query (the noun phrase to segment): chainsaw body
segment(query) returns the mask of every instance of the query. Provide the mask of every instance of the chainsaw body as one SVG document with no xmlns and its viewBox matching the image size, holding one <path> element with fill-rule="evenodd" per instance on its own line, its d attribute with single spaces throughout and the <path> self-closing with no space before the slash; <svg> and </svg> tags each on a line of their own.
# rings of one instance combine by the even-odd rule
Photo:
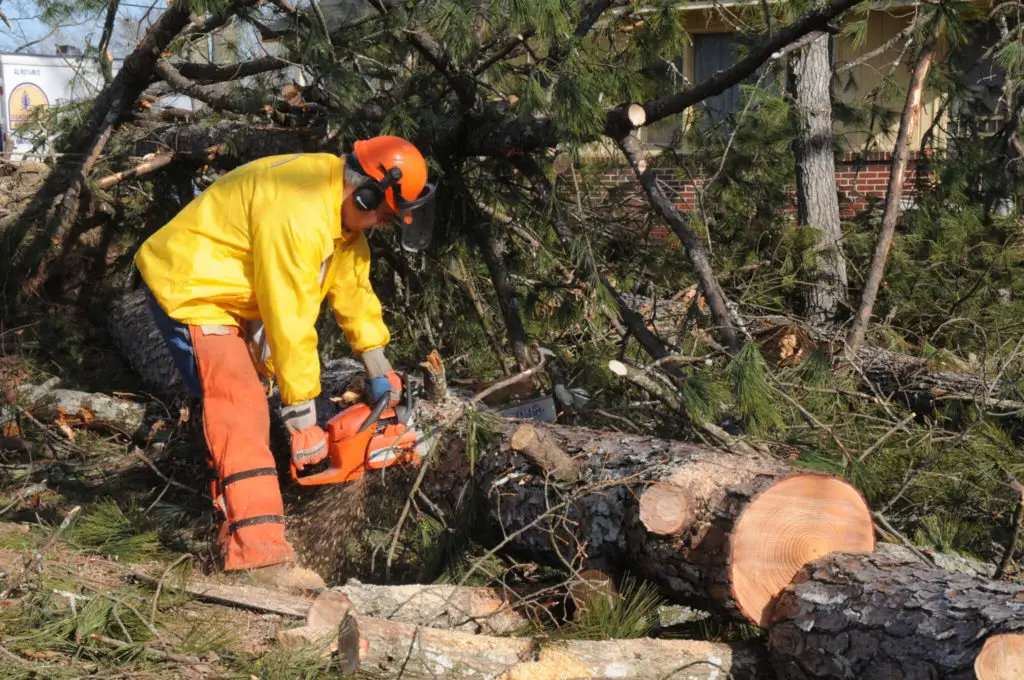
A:
<svg viewBox="0 0 1024 680">
<path fill-rule="evenodd" d="M 363 402 L 352 405 L 329 420 L 326 429 L 328 444 L 328 468 L 323 471 L 302 476 L 291 462 L 291 474 L 294 481 L 301 485 L 317 485 L 348 482 L 361 478 L 366 471 L 404 464 L 417 465 L 421 462 L 419 433 L 411 427 L 412 415 L 411 398 L 408 406 L 389 407 L 391 393 L 386 393 L 373 409 Z"/>
</svg>

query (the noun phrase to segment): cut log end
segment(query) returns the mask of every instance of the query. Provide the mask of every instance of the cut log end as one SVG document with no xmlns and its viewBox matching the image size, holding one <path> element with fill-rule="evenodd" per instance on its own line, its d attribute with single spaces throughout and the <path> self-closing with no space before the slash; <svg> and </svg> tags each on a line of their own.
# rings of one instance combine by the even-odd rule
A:
<svg viewBox="0 0 1024 680">
<path fill-rule="evenodd" d="M 646 121 L 646 112 L 643 106 L 639 104 L 631 104 L 627 110 L 627 116 L 631 124 L 635 127 L 639 127 L 644 125 Z"/>
<path fill-rule="evenodd" d="M 986 639 L 981 651 L 976 658 L 974 666 L 975 675 L 978 680 L 1007 680 L 1024 678 L 1024 634 L 1016 633 L 1007 633 L 992 636 Z"/>
<path fill-rule="evenodd" d="M 614 374 L 621 377 L 628 375 L 628 369 L 627 365 L 620 361 L 616 360 L 612 360 L 608 362 L 609 370 Z"/>
<path fill-rule="evenodd" d="M 694 518 L 687 500 L 685 490 L 673 484 L 659 483 L 652 486 L 646 490 L 640 498 L 639 503 L 640 520 L 648 531 L 658 535 L 673 535 L 692 522 Z"/>
<path fill-rule="evenodd" d="M 799 473 L 775 483 L 758 496 L 740 516 L 734 532 L 730 558 L 732 594 L 742 614 L 755 624 L 763 627 L 767 625 L 775 599 L 805 565 L 822 556 L 835 552 L 872 552 L 875 546 L 873 522 L 865 500 L 856 488 L 841 479 L 813 473 Z"/>
</svg>

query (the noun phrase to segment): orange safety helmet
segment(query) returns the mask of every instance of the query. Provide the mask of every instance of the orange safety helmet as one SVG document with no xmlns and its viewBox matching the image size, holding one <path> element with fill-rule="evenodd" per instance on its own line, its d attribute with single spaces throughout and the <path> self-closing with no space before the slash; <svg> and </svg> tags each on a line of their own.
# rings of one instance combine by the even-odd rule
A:
<svg viewBox="0 0 1024 680">
<path fill-rule="evenodd" d="M 355 203 L 361 210 L 376 210 L 384 200 L 399 218 L 402 226 L 402 247 L 415 252 L 427 246 L 432 238 L 436 186 L 427 182 L 427 165 L 422 155 L 416 147 L 406 140 L 395 136 L 379 136 L 366 140 L 356 141 L 349 162 L 352 168 L 372 179 L 355 190 L 353 197 Z"/>
</svg>

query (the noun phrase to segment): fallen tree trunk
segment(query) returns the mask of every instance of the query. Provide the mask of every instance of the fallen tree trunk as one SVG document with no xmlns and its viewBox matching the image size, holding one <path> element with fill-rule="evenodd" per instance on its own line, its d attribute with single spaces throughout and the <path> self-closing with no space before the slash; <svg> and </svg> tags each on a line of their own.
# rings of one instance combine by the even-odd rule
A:
<svg viewBox="0 0 1024 680">
<path fill-rule="evenodd" d="M 57 388 L 57 380 L 38 385 L 20 385 L 9 395 L 14 405 L 23 409 L 38 420 L 73 426 L 77 425 L 94 426 L 117 430 L 129 435 L 134 434 L 142 425 L 146 410 L 145 405 L 102 394 Z M 0 405 L 0 427 L 17 418 L 17 408 Z"/>
<path fill-rule="evenodd" d="M 673 601 L 707 607 L 731 618 L 763 624 L 773 599 L 805 563 L 831 551 L 874 549 L 873 525 L 865 501 L 854 487 L 835 477 L 796 469 L 768 456 L 735 454 L 682 442 L 571 427 L 549 427 L 544 430 L 581 468 L 581 482 L 570 486 L 549 484 L 546 474 L 509 448 L 510 427 L 506 427 L 500 446 L 478 460 L 476 477 L 487 493 L 487 508 L 494 523 L 501 526 L 509 552 L 565 568 L 580 563 L 612 574 L 631 571 L 652 580 Z"/>
<path fill-rule="evenodd" d="M 826 556 L 803 569 L 780 596 L 770 623 L 771 660 L 780 680 L 816 678 L 898 678 L 920 680 L 936 678 L 993 680 L 1024 677 L 1024 587 L 923 566 L 920 561 L 880 555 L 851 553 Z"/>
<path fill-rule="evenodd" d="M 1004 410 L 1024 410 L 1024 396 L 1014 391 L 1014 386 L 1001 383 L 993 378 L 957 371 L 936 369 L 928 360 L 875 347 L 863 346 L 858 353 L 858 364 L 864 379 L 884 394 L 919 395 L 927 400 L 951 400 L 975 402 L 988 408 Z"/>
<path fill-rule="evenodd" d="M 771 676 L 760 649 L 752 644 L 729 644 L 700 641 L 640 639 L 601 641 L 541 641 L 537 639 L 472 635 L 448 630 L 420 628 L 410 624 L 350 615 L 341 625 L 341 637 L 349 642 L 338 646 L 343 670 L 360 672 L 360 677 L 399 677 L 411 680 L 443 678 L 481 678 L 507 680 L 561 680 L 610 677 L 621 678 L 685 678 L 697 680 L 724 678 L 758 680 Z"/>
<path fill-rule="evenodd" d="M 207 601 L 298 618 L 310 619 L 317 605 L 321 611 L 334 605 L 333 598 L 341 598 L 361 616 L 385 619 L 422 626 L 444 628 L 470 633 L 505 635 L 521 630 L 527 621 L 515 611 L 512 599 L 497 588 L 443 585 L 376 585 L 353 582 L 332 588 L 314 599 L 294 594 L 253 586 L 224 583 L 193 577 L 186 584 L 165 584 L 164 588 L 181 589 L 190 595 Z M 155 583 L 157 579 L 145 574 L 138 573 L 133 576 L 139 580 Z"/>
</svg>

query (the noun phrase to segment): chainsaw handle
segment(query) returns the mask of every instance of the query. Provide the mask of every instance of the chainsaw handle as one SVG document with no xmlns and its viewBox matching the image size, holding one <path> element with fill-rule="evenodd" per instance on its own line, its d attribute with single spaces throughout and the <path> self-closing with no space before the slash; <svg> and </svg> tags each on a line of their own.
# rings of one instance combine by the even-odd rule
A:
<svg viewBox="0 0 1024 680">
<path fill-rule="evenodd" d="M 389 405 L 391 398 L 391 390 L 387 390 L 378 400 L 374 405 L 373 409 L 361 426 L 358 432 L 361 433 L 374 424 L 375 424 L 384 410 Z"/>
</svg>

